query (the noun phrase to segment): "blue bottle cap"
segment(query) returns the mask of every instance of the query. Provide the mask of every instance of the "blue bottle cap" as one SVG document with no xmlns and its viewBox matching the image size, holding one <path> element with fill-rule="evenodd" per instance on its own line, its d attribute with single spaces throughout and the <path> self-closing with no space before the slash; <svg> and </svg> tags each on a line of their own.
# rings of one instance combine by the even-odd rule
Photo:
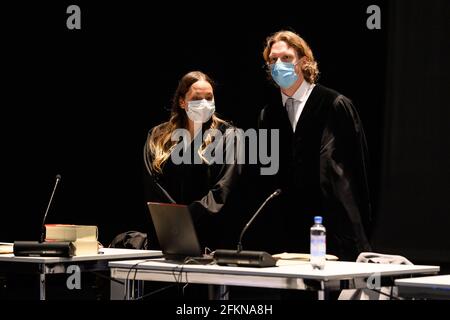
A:
<svg viewBox="0 0 450 320">
<path fill-rule="evenodd" d="M 314 219 L 314 223 L 317 224 L 322 224 L 322 220 L 323 222 L 322 216 L 315 216 Z"/>
</svg>

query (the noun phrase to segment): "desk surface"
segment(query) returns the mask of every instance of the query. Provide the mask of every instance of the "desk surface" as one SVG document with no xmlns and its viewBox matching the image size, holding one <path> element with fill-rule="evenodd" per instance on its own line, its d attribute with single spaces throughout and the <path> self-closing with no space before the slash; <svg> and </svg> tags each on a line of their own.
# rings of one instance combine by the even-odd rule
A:
<svg viewBox="0 0 450 320">
<path fill-rule="evenodd" d="M 437 276 L 420 277 L 408 279 L 398 279 L 394 282 L 397 286 L 412 287 L 437 288 L 450 290 L 450 275 L 441 275 Z"/>
<path fill-rule="evenodd" d="M 439 272 L 440 266 L 408 265 L 380 264 L 365 263 L 328 261 L 324 270 L 313 270 L 309 262 L 299 262 L 298 264 L 264 268 L 238 267 L 211 265 L 179 265 L 165 262 L 164 260 L 147 261 L 141 260 L 129 260 L 127 261 L 114 261 L 109 263 L 109 268 L 141 270 L 154 271 L 186 272 L 195 273 L 229 275 L 252 276 L 272 277 L 295 278 L 311 279 L 324 281 L 357 278 L 369 277 L 377 274 L 381 276 L 393 276 L 419 274 L 431 274 Z"/>
<path fill-rule="evenodd" d="M 128 259 L 160 257 L 162 253 L 161 251 L 149 250 L 121 249 L 117 248 L 103 248 L 99 250 L 100 254 L 93 255 L 75 256 L 70 258 L 64 257 L 17 257 L 12 254 L 0 254 L 0 262 L 20 262 L 44 264 L 63 263 L 78 262 L 87 261 L 110 260 L 115 260 Z"/>
</svg>

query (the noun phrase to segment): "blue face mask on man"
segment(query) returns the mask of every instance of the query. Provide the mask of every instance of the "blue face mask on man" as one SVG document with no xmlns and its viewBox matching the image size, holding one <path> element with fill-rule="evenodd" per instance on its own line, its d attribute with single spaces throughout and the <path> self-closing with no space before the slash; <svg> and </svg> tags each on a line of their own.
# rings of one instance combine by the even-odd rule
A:
<svg viewBox="0 0 450 320">
<path fill-rule="evenodd" d="M 271 66 L 271 75 L 273 79 L 282 89 L 286 89 L 290 87 L 298 80 L 298 76 L 295 71 L 295 64 L 288 62 L 277 62 Z"/>
</svg>

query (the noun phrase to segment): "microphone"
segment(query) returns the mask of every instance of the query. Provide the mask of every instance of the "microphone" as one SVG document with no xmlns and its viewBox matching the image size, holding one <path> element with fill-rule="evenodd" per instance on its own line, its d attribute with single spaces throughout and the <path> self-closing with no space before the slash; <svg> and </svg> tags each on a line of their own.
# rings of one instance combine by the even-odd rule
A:
<svg viewBox="0 0 450 320">
<path fill-rule="evenodd" d="M 58 241 L 44 242 L 45 238 L 45 224 L 46 218 L 53 200 L 54 195 L 58 185 L 61 179 L 61 175 L 57 174 L 55 184 L 42 221 L 40 238 L 39 241 L 14 241 L 13 250 L 15 256 L 43 256 L 66 257 L 72 257 L 75 253 L 75 248 L 73 244 L 69 241 Z"/>
<path fill-rule="evenodd" d="M 259 208 L 249 221 L 245 226 L 242 231 L 240 235 L 239 240 L 237 247 L 237 251 L 239 252 L 242 251 L 242 240 L 243 236 L 256 217 L 257 217 L 261 210 L 265 207 L 266 203 L 270 201 L 273 198 L 281 194 L 281 189 L 278 189 L 270 195 Z"/>
<path fill-rule="evenodd" d="M 278 189 L 270 195 L 263 203 L 248 222 L 243 229 L 240 235 L 236 251 L 234 250 L 229 250 L 219 249 L 215 251 L 214 256 L 217 264 L 222 265 L 242 266 L 255 267 L 272 267 L 276 265 L 276 260 L 269 253 L 262 251 L 243 251 L 242 244 L 242 240 L 245 233 L 250 226 L 261 211 L 270 200 L 276 197 L 281 194 L 281 189 Z"/>
<path fill-rule="evenodd" d="M 61 175 L 57 174 L 56 177 L 56 179 L 53 190 L 44 215 L 42 222 L 41 228 L 40 241 L 41 243 L 44 242 L 45 236 L 45 223 L 47 215 L 49 211 L 49 209 L 53 201 L 53 197 L 57 188 L 58 185 L 61 179 Z"/>
</svg>

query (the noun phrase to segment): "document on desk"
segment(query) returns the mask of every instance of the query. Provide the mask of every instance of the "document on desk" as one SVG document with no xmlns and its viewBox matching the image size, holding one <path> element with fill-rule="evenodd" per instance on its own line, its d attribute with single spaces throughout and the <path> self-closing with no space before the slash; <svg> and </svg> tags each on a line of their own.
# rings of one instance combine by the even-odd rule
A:
<svg viewBox="0 0 450 320">
<path fill-rule="evenodd" d="M 13 253 L 13 244 L 11 243 L 1 243 L 0 241 L 0 254 L 9 254 Z"/>
<path fill-rule="evenodd" d="M 274 259 L 288 260 L 307 261 L 311 260 L 310 259 L 310 254 L 300 253 L 289 253 L 286 252 L 282 253 L 273 255 Z M 331 255 L 326 255 L 326 260 L 333 261 L 337 261 L 339 260 L 337 256 Z"/>
</svg>

